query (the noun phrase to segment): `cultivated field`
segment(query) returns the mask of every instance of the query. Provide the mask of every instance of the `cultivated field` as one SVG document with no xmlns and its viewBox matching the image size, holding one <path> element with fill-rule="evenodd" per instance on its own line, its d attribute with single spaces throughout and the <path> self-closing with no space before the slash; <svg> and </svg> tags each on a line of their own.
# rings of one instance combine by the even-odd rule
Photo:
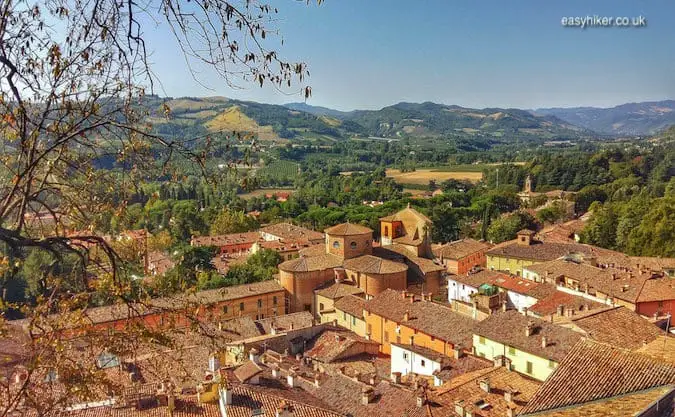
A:
<svg viewBox="0 0 675 417">
<path fill-rule="evenodd" d="M 482 178 L 482 172 L 467 172 L 445 171 L 438 171 L 434 169 L 417 169 L 416 171 L 403 173 L 396 169 L 386 169 L 386 175 L 394 179 L 397 183 L 404 184 L 428 184 L 429 180 L 434 180 L 439 183 L 449 179 L 462 180 L 467 180 L 473 182 L 479 182 Z"/>
</svg>

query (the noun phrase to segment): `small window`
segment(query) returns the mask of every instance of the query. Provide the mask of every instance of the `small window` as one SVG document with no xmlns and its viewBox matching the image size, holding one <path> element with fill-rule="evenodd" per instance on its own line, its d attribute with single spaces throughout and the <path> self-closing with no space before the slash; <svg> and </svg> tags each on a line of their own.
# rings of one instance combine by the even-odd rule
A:
<svg viewBox="0 0 675 417">
<path fill-rule="evenodd" d="M 403 352 L 403 357 L 406 361 L 408 358 L 408 354 L 407 352 Z"/>
<path fill-rule="evenodd" d="M 257 302 L 257 304 L 258 308 L 262 308 L 262 299 L 258 299 Z"/>
<path fill-rule="evenodd" d="M 554 369 L 556 364 L 555 361 L 551 360 L 549 360 L 548 366 L 550 367 L 548 368 Z"/>
<path fill-rule="evenodd" d="M 532 374 L 533 370 L 533 363 L 529 361 L 527 361 L 526 364 L 526 373 L 528 374 Z"/>
<path fill-rule="evenodd" d="M 389 340 L 388 332 L 385 331 L 384 334 L 384 342 L 388 342 Z"/>
<path fill-rule="evenodd" d="M 421 362 L 421 366 L 424 367 L 426 366 L 425 360 L 422 359 Z"/>
<path fill-rule="evenodd" d="M 516 349 L 513 347 L 509 346 L 508 351 L 510 355 L 516 355 Z"/>
<path fill-rule="evenodd" d="M 479 336 L 479 343 L 483 345 L 485 344 L 485 337 L 481 336 Z"/>
<path fill-rule="evenodd" d="M 277 304 L 277 296 L 273 296 L 273 305 L 276 306 Z"/>
<path fill-rule="evenodd" d="M 353 240 L 350 244 L 350 248 L 352 249 L 356 249 L 357 247 L 357 243 L 354 241 Z"/>
<path fill-rule="evenodd" d="M 228 306 L 226 305 L 224 306 L 223 307 L 223 313 L 226 314 L 228 313 Z"/>
<path fill-rule="evenodd" d="M 356 317 L 354 316 L 352 316 L 352 325 L 356 325 Z"/>
<path fill-rule="evenodd" d="M 343 320 L 346 321 L 347 319 L 347 317 L 346 312 L 343 312 Z"/>
<path fill-rule="evenodd" d="M 240 311 L 244 311 L 244 304 L 242 301 L 239 306 L 240 310 Z"/>
<path fill-rule="evenodd" d="M 339 249 L 340 245 L 339 240 L 338 242 L 337 240 L 333 242 L 333 248 L 337 249 L 338 247 Z"/>
<path fill-rule="evenodd" d="M 324 305 L 325 304 L 321 303 L 319 305 L 319 311 L 323 311 L 324 309 Z"/>
</svg>

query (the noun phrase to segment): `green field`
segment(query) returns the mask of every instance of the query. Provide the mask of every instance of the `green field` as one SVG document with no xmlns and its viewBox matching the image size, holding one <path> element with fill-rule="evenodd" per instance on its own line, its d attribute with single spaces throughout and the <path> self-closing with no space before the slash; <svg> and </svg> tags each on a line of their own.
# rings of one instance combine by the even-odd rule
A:
<svg viewBox="0 0 675 417">
<path fill-rule="evenodd" d="M 297 176 L 298 172 L 298 164 L 294 162 L 282 160 L 277 160 L 262 168 L 257 171 L 259 175 L 268 177 L 273 178 L 293 178 Z"/>
</svg>

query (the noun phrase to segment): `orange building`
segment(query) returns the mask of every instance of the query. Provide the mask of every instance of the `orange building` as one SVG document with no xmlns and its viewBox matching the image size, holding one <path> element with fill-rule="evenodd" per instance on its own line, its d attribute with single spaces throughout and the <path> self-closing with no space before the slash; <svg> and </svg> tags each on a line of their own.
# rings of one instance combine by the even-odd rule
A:
<svg viewBox="0 0 675 417">
<path fill-rule="evenodd" d="M 439 246 L 432 251 L 434 255 L 446 268 L 448 272 L 458 275 L 464 275 L 474 267 L 486 267 L 486 257 L 485 252 L 492 246 L 487 243 L 478 241 L 471 239 L 463 239 Z"/>
<path fill-rule="evenodd" d="M 469 350 L 472 344 L 473 328 L 477 322 L 466 316 L 454 312 L 449 308 L 431 301 L 431 297 L 427 295 L 420 297 L 406 292 L 387 289 L 365 303 L 364 310 L 364 315 L 366 323 L 366 333 L 371 340 L 381 343 L 380 352 L 387 354 L 391 353 L 391 343 L 406 344 L 424 347 L 445 355 L 451 356 L 454 348 Z"/>
<path fill-rule="evenodd" d="M 397 244 L 405 246 L 407 250 L 416 256 L 427 258 L 432 257 L 431 244 L 431 229 L 432 223 L 430 219 L 408 205 L 408 207 L 390 216 L 380 218 L 381 240 L 382 246 Z"/>
</svg>

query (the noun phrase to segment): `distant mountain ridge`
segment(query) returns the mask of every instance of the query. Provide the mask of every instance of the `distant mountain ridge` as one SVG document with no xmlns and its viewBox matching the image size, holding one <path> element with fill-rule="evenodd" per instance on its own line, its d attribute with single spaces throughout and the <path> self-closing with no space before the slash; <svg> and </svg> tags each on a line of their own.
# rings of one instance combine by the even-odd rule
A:
<svg viewBox="0 0 675 417">
<path fill-rule="evenodd" d="M 582 107 L 566 108 L 545 108 L 533 110 L 533 114 L 554 116 L 571 124 L 585 128 L 604 135 L 654 135 L 675 124 L 675 100 L 664 100 L 662 101 L 654 101 L 634 103 L 628 103 L 609 108 Z"/>
</svg>

